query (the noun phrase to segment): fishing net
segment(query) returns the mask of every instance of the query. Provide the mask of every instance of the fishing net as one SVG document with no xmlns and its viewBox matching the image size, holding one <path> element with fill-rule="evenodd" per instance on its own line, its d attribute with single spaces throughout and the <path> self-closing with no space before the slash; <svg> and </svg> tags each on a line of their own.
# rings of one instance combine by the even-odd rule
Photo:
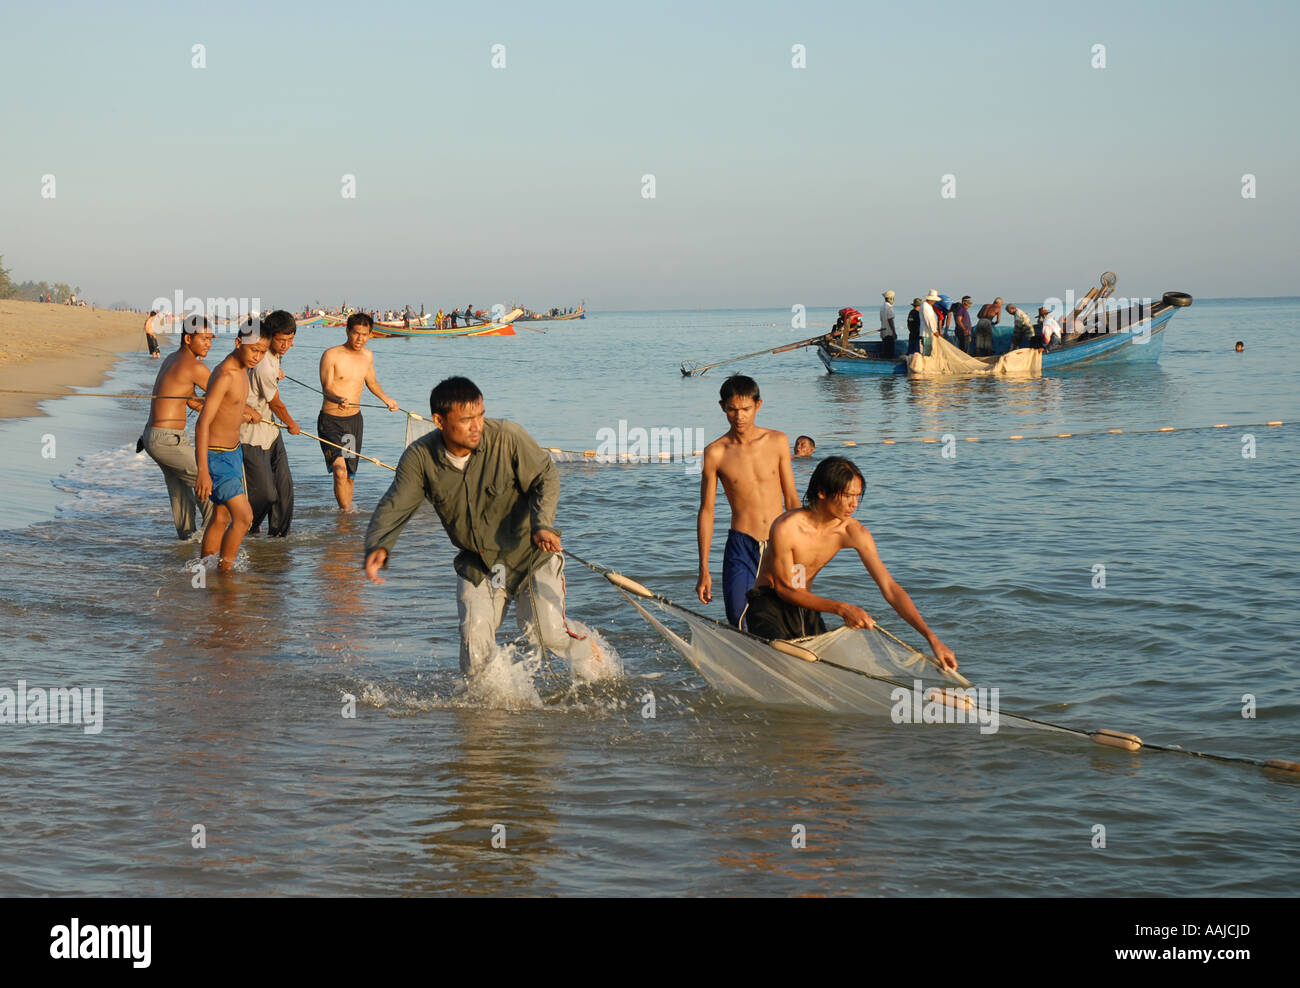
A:
<svg viewBox="0 0 1300 988">
<path fill-rule="evenodd" d="M 931 354 L 916 353 L 908 356 L 908 374 L 916 376 L 994 375 L 1022 377 L 1041 377 L 1042 351 L 1028 348 L 1016 349 L 997 357 L 976 357 L 968 355 L 942 337 L 937 335 L 932 338 Z"/>
<path fill-rule="evenodd" d="M 634 464 L 696 462 L 701 456 L 700 450 L 689 454 L 681 453 L 657 452 L 653 455 L 641 455 L 626 453 L 599 453 L 593 450 L 567 450 L 551 447 L 546 449 L 554 463 Z M 405 445 L 409 446 L 414 441 L 432 432 L 435 427 L 432 422 L 408 414 L 406 426 Z"/>
<path fill-rule="evenodd" d="M 784 653 L 762 640 L 660 600 L 654 601 L 659 613 L 671 612 L 690 628 L 690 641 L 681 637 L 643 606 L 643 601 L 620 591 L 667 641 L 719 692 L 759 702 L 812 707 L 831 712 L 888 714 L 898 701 L 897 689 L 901 686 L 910 691 L 917 679 L 926 687 L 969 687 L 965 678 L 942 669 L 921 653 L 897 643 L 879 631 L 841 627 L 819 636 L 797 640 L 799 645 L 816 654 L 821 661 L 811 662 Z"/>
</svg>

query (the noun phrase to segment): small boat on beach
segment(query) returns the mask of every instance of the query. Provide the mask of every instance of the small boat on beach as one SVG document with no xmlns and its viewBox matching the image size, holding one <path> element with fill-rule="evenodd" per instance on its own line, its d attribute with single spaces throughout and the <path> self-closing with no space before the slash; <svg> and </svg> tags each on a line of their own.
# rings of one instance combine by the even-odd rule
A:
<svg viewBox="0 0 1300 988">
<path fill-rule="evenodd" d="M 1041 373 L 1124 363 L 1150 363 L 1158 360 L 1163 344 L 1165 328 L 1178 309 L 1192 305 L 1192 296 L 1181 292 L 1167 292 L 1157 301 L 1135 298 L 1120 306 L 1090 308 L 1091 304 L 1107 296 L 1115 283 L 1112 275 L 1105 291 L 1092 291 L 1069 321 L 1078 331 L 1067 333 L 1061 343 L 1041 353 Z M 994 327 L 993 355 L 977 357 L 965 355 L 949 339 L 919 355 L 896 354 L 888 359 L 882 355 L 880 341 L 852 343 L 846 347 L 830 334 L 816 343 L 816 354 L 829 373 L 870 376 L 874 375 L 991 373 L 1008 363 L 1007 354 L 1013 354 L 1011 325 Z M 937 361 L 945 370 L 938 371 L 926 365 L 933 359 L 952 353 L 959 359 Z M 900 349 L 906 345 L 901 339 L 896 345 Z"/>
</svg>

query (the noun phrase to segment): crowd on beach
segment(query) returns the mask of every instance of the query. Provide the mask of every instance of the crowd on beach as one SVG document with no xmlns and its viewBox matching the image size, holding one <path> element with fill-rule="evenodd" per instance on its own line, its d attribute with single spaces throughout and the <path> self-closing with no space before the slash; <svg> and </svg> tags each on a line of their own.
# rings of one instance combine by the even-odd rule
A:
<svg viewBox="0 0 1300 988">
<path fill-rule="evenodd" d="M 298 324 L 290 312 L 279 310 L 241 323 L 231 351 L 210 371 L 205 362 L 215 337 L 208 319 L 196 314 L 184 319 L 178 348 L 164 359 L 154 383 L 149 417 L 137 447 L 157 462 L 166 481 L 177 538 L 189 539 L 202 524 L 201 554 L 223 572 L 232 570 L 245 536 L 266 524 L 269 538 L 289 535 L 295 491 L 282 433 L 318 440 L 339 510 L 354 513 L 353 484 L 360 460 L 364 427 L 360 401 L 367 389 L 391 411 L 401 410 L 377 380 L 373 352 L 367 347 L 374 321 L 367 313 L 354 313 L 347 318 L 346 341 L 323 351 L 319 364 L 318 434 L 305 433 L 280 396 L 284 360 L 294 344 Z M 455 375 L 436 384 L 429 397 L 433 431 L 409 443 L 395 469 L 395 478 L 371 515 L 364 542 L 364 574 L 379 584 L 401 530 L 428 499 L 458 553 L 455 558 L 462 672 L 471 677 L 487 664 L 507 608 L 514 603 L 519 629 L 593 679 L 618 673 L 596 639 L 565 617 L 564 548 L 555 521 L 560 492 L 559 475 L 552 457 L 517 422 L 485 418 L 484 396 L 472 381 Z M 793 455 L 786 434 L 754 423 L 762 401 L 756 381 L 736 374 L 722 384 L 719 404 L 730 428 L 702 451 L 697 537 L 700 570 L 695 592 L 702 603 L 712 602 L 711 552 L 717 486 L 721 484 L 730 508 L 730 527 L 723 553 L 722 591 L 727 619 L 733 626 L 768 639 L 802 637 L 826 631 L 822 614 L 837 613 L 849 627 L 872 627 L 869 613 L 851 603 L 818 596 L 811 591 L 813 577 L 842 549 L 855 549 L 888 603 L 929 641 L 938 662 L 955 669 L 955 656 L 934 634 L 879 559 L 868 530 L 853 518 L 863 490 L 862 472 L 844 457 L 829 457 L 817 463 L 802 502 L 795 488 L 791 456 L 811 456 L 816 446 L 810 436 L 798 436 Z M 186 431 L 187 409 L 199 412 L 192 443 Z"/>
</svg>

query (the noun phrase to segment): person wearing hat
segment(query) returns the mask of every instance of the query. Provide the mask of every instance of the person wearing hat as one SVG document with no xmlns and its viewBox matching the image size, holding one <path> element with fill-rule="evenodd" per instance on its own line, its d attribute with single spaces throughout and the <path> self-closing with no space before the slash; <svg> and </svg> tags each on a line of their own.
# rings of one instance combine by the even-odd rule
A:
<svg viewBox="0 0 1300 988">
<path fill-rule="evenodd" d="M 879 312 L 880 323 L 881 349 L 882 358 L 892 359 L 895 354 L 896 331 L 895 326 L 895 315 L 893 305 L 895 298 L 895 291 L 889 290 L 883 293 L 884 302 L 881 306 Z"/>
<path fill-rule="evenodd" d="M 933 304 L 942 300 L 938 292 L 932 288 L 923 301 L 921 313 L 923 336 L 931 338 L 939 333 L 939 318 Z M 927 349 L 934 347 L 932 341 Z"/>
<path fill-rule="evenodd" d="M 1007 311 L 1013 318 L 1014 322 L 1012 349 L 1018 349 L 1029 345 L 1037 331 L 1027 312 L 1013 304 L 1008 304 Z"/>
<path fill-rule="evenodd" d="M 957 338 L 957 344 L 963 352 L 969 354 L 971 350 L 971 326 L 970 307 L 973 299 L 969 296 L 963 296 L 961 302 L 953 307 L 952 314 L 955 334 Z"/>
<path fill-rule="evenodd" d="M 909 336 L 907 354 L 910 355 L 921 351 L 921 316 L 922 298 L 913 298 L 912 307 L 907 316 L 907 325 Z"/>
</svg>

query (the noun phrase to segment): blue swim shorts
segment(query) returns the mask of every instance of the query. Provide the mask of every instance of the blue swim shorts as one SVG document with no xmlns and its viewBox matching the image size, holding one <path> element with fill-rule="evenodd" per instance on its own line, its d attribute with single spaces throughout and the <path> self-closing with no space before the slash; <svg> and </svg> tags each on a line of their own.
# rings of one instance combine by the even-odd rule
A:
<svg viewBox="0 0 1300 988">
<path fill-rule="evenodd" d="M 733 626 L 740 627 L 740 620 L 747 604 L 746 594 L 753 587 L 767 542 L 760 542 L 749 535 L 735 530 L 730 530 L 725 546 L 723 564 L 723 593 L 727 619 Z"/>
<path fill-rule="evenodd" d="M 246 494 L 242 449 L 237 446 L 232 449 L 208 447 L 208 469 L 212 483 L 212 491 L 210 498 L 214 503 L 225 504 L 234 498 Z"/>
</svg>

